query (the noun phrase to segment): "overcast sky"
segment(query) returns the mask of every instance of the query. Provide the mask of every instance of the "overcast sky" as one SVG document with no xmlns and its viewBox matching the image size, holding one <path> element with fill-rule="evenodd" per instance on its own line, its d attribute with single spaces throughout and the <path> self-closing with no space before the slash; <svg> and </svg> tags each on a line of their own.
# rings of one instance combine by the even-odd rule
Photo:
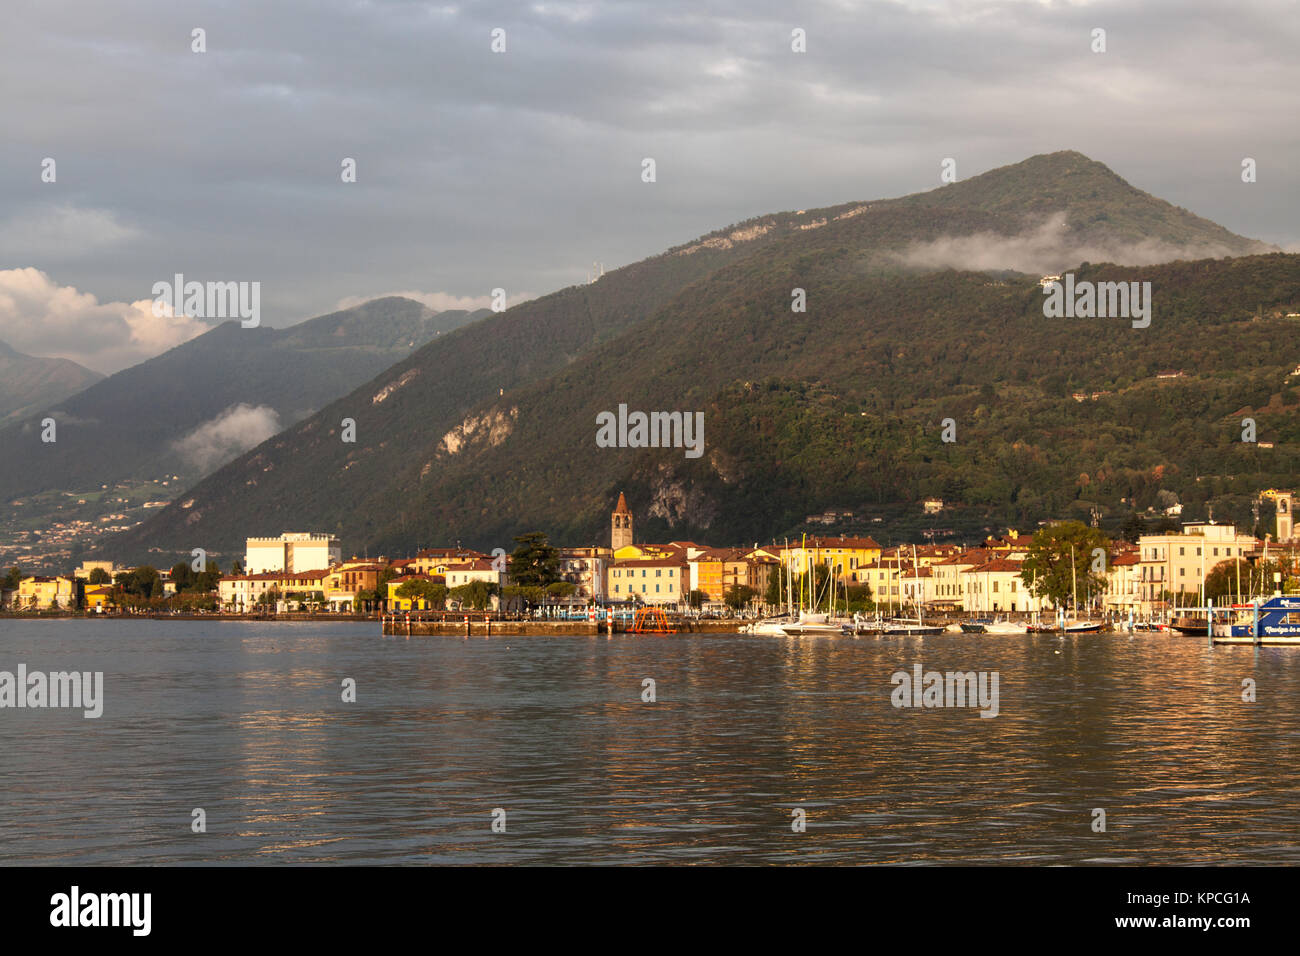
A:
<svg viewBox="0 0 1300 956">
<path fill-rule="evenodd" d="M 954 156 L 961 179 L 1042 152 L 1079 149 L 1143 189 L 1246 235 L 1294 249 L 1300 237 L 1300 13 L 1295 2 L 805 2 L 662 0 L 647 2 L 448 3 L 248 0 L 200 3 L 6 0 L 0 57 L 0 338 L 24 352 L 66 356 L 108 373 L 172 346 L 207 327 L 196 319 L 151 316 L 151 285 L 181 271 L 188 279 L 261 281 L 263 324 L 282 326 L 382 293 L 418 293 L 435 308 L 485 304 L 493 286 L 514 299 L 582 282 L 595 258 L 613 269 L 755 214 L 905 194 L 939 185 L 939 161 Z M 1258 160 L 1258 183 L 1241 183 L 1241 158 Z M 657 183 L 641 182 L 642 158 L 656 159 Z M 341 162 L 356 159 L 357 183 L 341 182 Z M 1106 53 L 1092 53 L 1092 29 L 1106 29 Z M 505 29 L 506 53 L 491 52 L 492 29 Z M 191 52 L 193 29 L 206 30 L 206 53 Z M 793 29 L 806 30 L 806 53 L 791 50 Z M 46 157 L 56 160 L 56 182 L 40 181 Z"/>
</svg>

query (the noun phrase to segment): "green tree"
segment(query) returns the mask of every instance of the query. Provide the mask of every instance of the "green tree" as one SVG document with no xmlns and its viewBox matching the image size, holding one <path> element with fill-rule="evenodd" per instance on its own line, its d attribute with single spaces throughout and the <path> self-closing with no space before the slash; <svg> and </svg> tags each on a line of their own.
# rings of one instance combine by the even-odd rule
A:
<svg viewBox="0 0 1300 956">
<path fill-rule="evenodd" d="M 727 606 L 733 610 L 739 610 L 749 603 L 755 595 L 755 590 L 747 585 L 733 584 L 725 590 L 724 599 Z"/>
<path fill-rule="evenodd" d="M 1244 601 L 1250 594 L 1250 579 L 1252 568 L 1248 562 L 1243 561 L 1225 560 L 1217 563 L 1206 575 L 1204 583 L 1205 596 L 1217 604 L 1224 604 L 1226 599 L 1234 599 L 1240 594 Z"/>
<path fill-rule="evenodd" d="M 218 589 L 222 575 L 218 562 L 207 562 L 205 570 L 194 574 L 191 586 L 191 590 L 198 592 L 210 592 Z"/>
<path fill-rule="evenodd" d="M 546 586 L 545 590 L 548 597 L 555 599 L 563 599 L 571 597 L 577 591 L 577 586 L 571 582 L 561 581 L 556 581 Z"/>
<path fill-rule="evenodd" d="M 1032 539 L 1021 572 L 1022 579 L 1035 595 L 1046 598 L 1059 607 L 1069 606 L 1076 588 L 1080 596 L 1105 589 L 1105 576 L 1093 571 L 1096 550 L 1101 548 L 1104 560 L 1108 560 L 1110 541 L 1101 531 L 1078 521 L 1068 521 L 1049 525 L 1036 532 Z"/>
<path fill-rule="evenodd" d="M 851 614 L 855 612 L 868 613 L 875 611 L 875 604 L 870 586 L 865 583 L 847 588 L 847 603 L 846 612 Z"/>
<path fill-rule="evenodd" d="M 10 567 L 3 580 L 3 589 L 8 590 L 16 590 L 20 585 L 22 578 L 22 572 L 17 565 Z"/>
<path fill-rule="evenodd" d="M 179 592 L 190 590 L 194 583 L 194 573 L 189 562 L 182 561 L 174 565 L 171 570 L 171 579 L 176 591 Z"/>
<path fill-rule="evenodd" d="M 439 610 L 443 608 L 449 591 L 442 582 L 435 581 L 424 578 L 415 578 L 403 582 L 398 586 L 395 593 L 397 597 L 406 600 L 423 601 L 427 603 L 430 609 Z"/>
<path fill-rule="evenodd" d="M 560 579 L 559 566 L 559 553 L 557 549 L 549 545 L 547 535 L 542 532 L 532 532 L 517 537 L 513 540 L 519 545 L 511 555 L 509 561 L 509 576 L 514 584 L 525 587 L 532 586 L 545 587 Z"/>
<path fill-rule="evenodd" d="M 688 603 L 690 607 L 697 610 L 701 608 L 709 596 L 704 590 L 692 589 L 688 596 Z"/>
<path fill-rule="evenodd" d="M 451 589 L 450 596 L 458 602 L 463 608 L 467 606 L 475 610 L 482 610 L 488 607 L 492 596 L 498 594 L 500 588 L 496 583 L 483 581 L 473 581 Z"/>
<path fill-rule="evenodd" d="M 770 567 L 764 597 L 764 602 L 770 606 L 778 606 L 784 602 L 785 596 L 784 570 L 780 565 Z"/>
<path fill-rule="evenodd" d="M 101 567 L 97 567 L 92 569 L 88 577 L 88 583 L 95 586 L 108 584 L 112 583 L 111 575 Z"/>
<path fill-rule="evenodd" d="M 1125 519 L 1119 530 L 1119 537 L 1123 540 L 1136 544 L 1141 536 L 1146 533 L 1146 524 L 1142 516 L 1136 512 L 1131 512 Z"/>
</svg>

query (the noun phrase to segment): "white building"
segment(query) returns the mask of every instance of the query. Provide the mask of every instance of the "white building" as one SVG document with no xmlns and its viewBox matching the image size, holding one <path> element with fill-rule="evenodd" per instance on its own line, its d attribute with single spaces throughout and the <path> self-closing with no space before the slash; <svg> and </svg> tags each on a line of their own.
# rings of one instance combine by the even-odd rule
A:
<svg viewBox="0 0 1300 956">
<path fill-rule="evenodd" d="M 1204 578 L 1218 563 L 1231 560 L 1238 568 L 1248 569 L 1247 555 L 1260 544 L 1253 536 L 1240 533 L 1231 524 L 1219 525 L 1204 522 L 1185 524 L 1182 534 L 1162 534 L 1142 535 L 1139 540 L 1139 607 L 1144 613 L 1162 607 L 1162 594 L 1169 593 L 1177 596 L 1177 603 L 1201 603 Z"/>
<path fill-rule="evenodd" d="M 284 533 L 275 538 L 247 538 L 243 573 L 252 575 L 270 572 L 283 572 L 298 573 L 310 570 L 326 569 L 341 562 L 341 550 L 339 539 L 333 535 L 306 532 L 302 533 Z"/>
</svg>

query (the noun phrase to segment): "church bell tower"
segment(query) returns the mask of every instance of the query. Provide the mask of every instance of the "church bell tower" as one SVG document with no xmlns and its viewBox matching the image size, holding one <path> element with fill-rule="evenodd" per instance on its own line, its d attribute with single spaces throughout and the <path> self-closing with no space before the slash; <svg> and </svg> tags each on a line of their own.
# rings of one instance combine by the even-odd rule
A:
<svg viewBox="0 0 1300 956">
<path fill-rule="evenodd" d="M 632 515 L 627 505 L 624 494 L 620 492 L 617 505 L 611 516 L 612 527 L 611 534 L 611 547 L 613 551 L 632 545 L 633 541 Z"/>
</svg>

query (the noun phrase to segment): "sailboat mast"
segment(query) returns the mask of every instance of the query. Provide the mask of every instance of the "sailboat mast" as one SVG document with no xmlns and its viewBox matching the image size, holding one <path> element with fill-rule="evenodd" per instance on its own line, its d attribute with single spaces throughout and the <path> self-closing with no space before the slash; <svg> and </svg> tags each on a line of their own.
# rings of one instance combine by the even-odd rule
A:
<svg viewBox="0 0 1300 956">
<path fill-rule="evenodd" d="M 1077 620 L 1077 578 L 1075 556 L 1075 552 L 1072 544 L 1071 549 L 1072 577 L 1072 595 L 1073 613 Z"/>
<path fill-rule="evenodd" d="M 914 578 L 915 583 L 914 599 L 917 608 L 918 622 L 918 626 L 922 626 L 921 605 L 919 590 L 920 583 L 918 570 L 915 544 L 913 542 L 912 547 Z"/>
</svg>

